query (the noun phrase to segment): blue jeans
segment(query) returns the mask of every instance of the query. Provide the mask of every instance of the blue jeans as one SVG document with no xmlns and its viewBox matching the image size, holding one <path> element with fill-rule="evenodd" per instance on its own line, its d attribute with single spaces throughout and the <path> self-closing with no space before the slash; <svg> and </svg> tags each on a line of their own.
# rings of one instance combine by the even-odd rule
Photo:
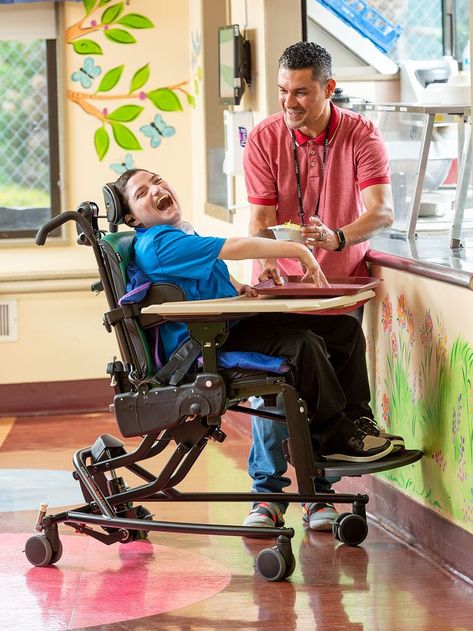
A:
<svg viewBox="0 0 473 631">
<path fill-rule="evenodd" d="M 280 492 L 292 482 L 285 474 L 287 470 L 287 462 L 282 449 L 282 441 L 288 437 L 287 426 L 283 423 L 252 416 L 252 428 L 253 442 L 248 461 L 248 472 L 253 480 L 252 491 L 256 493 L 263 492 Z M 333 492 L 331 485 L 340 480 L 339 476 L 329 478 L 320 478 L 315 481 L 316 491 L 322 493 Z M 276 407 L 265 407 L 263 399 L 259 397 L 252 397 L 252 409 L 264 408 L 269 411 L 281 414 L 285 413 L 283 402 L 278 400 Z M 284 512 L 288 504 L 279 504 Z"/>
</svg>

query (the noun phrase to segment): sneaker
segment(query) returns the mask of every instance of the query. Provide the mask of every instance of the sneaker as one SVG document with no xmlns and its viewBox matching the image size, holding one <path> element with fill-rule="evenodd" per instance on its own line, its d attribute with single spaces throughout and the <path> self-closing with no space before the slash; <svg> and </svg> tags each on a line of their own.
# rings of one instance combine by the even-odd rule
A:
<svg viewBox="0 0 473 631">
<path fill-rule="evenodd" d="M 243 522 L 243 526 L 259 527 L 266 528 L 280 527 L 284 526 L 284 517 L 281 509 L 278 504 L 269 502 L 262 502 L 254 505 L 253 508 Z"/>
<path fill-rule="evenodd" d="M 335 521 L 338 515 L 338 513 L 332 503 L 314 502 L 303 504 L 303 524 L 309 526 L 310 530 L 317 531 L 332 531 L 332 525 Z"/>
<path fill-rule="evenodd" d="M 355 428 L 352 436 L 346 441 L 345 445 L 338 448 L 338 450 L 332 453 L 322 453 L 322 457 L 329 460 L 356 462 L 369 462 L 378 460 L 389 454 L 393 449 L 393 444 L 387 439 L 368 434 L 357 428 Z"/>
<path fill-rule="evenodd" d="M 396 447 L 404 449 L 405 447 L 404 438 L 399 435 L 390 434 L 380 429 L 375 419 L 366 416 L 362 416 L 357 419 L 353 421 L 356 427 L 364 432 L 373 436 L 377 436 L 388 440 Z"/>
</svg>

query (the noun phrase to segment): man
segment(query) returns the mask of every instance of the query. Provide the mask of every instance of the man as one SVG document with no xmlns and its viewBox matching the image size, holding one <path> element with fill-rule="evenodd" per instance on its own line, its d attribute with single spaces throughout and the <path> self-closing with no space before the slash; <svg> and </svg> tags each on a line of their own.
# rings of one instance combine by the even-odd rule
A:
<svg viewBox="0 0 473 631">
<path fill-rule="evenodd" d="M 305 271 L 304 276 L 321 286 L 326 285 L 326 280 L 317 262 L 308 248 L 303 244 L 292 242 L 278 242 L 262 238 L 244 237 L 224 238 L 204 237 L 184 231 L 180 205 L 173 188 L 162 177 L 144 170 L 134 169 L 122 174 L 115 184 L 121 198 L 125 222 L 137 230 L 134 245 L 136 266 L 154 283 L 175 283 L 182 288 L 188 300 L 212 299 L 237 295 L 239 291 L 249 291 L 231 278 L 223 259 L 240 260 L 256 256 L 266 258 L 281 256 L 297 259 Z M 327 459 L 358 462 L 368 462 L 380 459 L 392 451 L 393 445 L 388 439 L 372 436 L 357 428 L 344 412 L 345 399 L 326 354 L 323 341 L 307 328 L 307 322 L 313 318 L 296 315 L 283 319 L 279 313 L 259 315 L 234 323 L 221 350 L 251 352 L 285 358 L 292 370 L 296 388 L 307 404 L 311 433 L 319 455 Z M 160 327 L 161 358 L 165 363 L 175 350 L 189 337 L 187 324 L 178 322 L 165 322 Z"/>
<path fill-rule="evenodd" d="M 368 276 L 364 259 L 370 236 L 392 224 L 393 206 L 387 153 L 380 135 L 371 122 L 357 113 L 337 108 L 330 100 L 337 84 L 332 77 L 331 56 L 324 48 L 310 42 L 300 42 L 287 48 L 279 60 L 278 83 L 281 112 L 265 119 L 250 132 L 244 156 L 245 179 L 251 211 L 250 235 L 266 235 L 269 227 L 289 221 L 303 225 L 302 233 L 324 271 L 331 277 Z M 376 435 L 380 434 L 369 405 L 370 397 L 365 356 L 361 358 L 356 370 L 347 370 L 347 363 L 352 361 L 353 341 L 344 316 L 312 316 L 311 330 L 323 338 L 335 373 L 346 398 L 346 413 L 359 427 Z M 280 491 L 291 482 L 284 475 L 287 468 L 281 445 L 286 433 L 285 426 L 255 417 L 252 422 L 253 444 L 249 461 L 249 469 L 255 492 Z M 303 506 L 303 521 L 313 530 L 328 530 L 338 514 L 332 505 L 316 503 Z M 272 526 L 283 522 L 284 504 L 256 503 L 245 521 L 246 525 Z M 298 274 L 292 260 L 260 259 L 259 280 L 273 279 L 280 284 L 280 272 L 289 275 Z M 317 490 L 327 492 L 330 488 L 329 480 L 319 480 Z M 402 437 L 392 437 L 396 445 L 403 446 Z M 361 321 L 362 312 L 360 308 L 352 314 Z M 255 408 L 263 406 L 260 400 Z"/>
</svg>

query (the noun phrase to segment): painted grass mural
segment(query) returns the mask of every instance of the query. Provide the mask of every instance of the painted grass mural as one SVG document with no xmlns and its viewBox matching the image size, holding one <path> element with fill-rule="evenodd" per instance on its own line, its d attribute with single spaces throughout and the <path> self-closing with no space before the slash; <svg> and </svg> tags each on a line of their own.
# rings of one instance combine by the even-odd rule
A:
<svg viewBox="0 0 473 631">
<path fill-rule="evenodd" d="M 376 400 L 372 402 L 376 416 L 384 427 L 394 433 L 400 433 L 405 437 L 407 446 L 424 449 L 425 457 L 417 464 L 378 475 L 411 496 L 421 501 L 464 528 L 473 531 L 473 347 L 460 336 L 450 342 L 447 337 L 446 328 L 441 318 L 432 316 L 429 310 L 419 313 L 408 306 L 404 293 L 392 298 L 388 292 L 382 301 L 375 325 L 374 344 L 369 347 L 370 362 L 375 368 Z"/>
</svg>

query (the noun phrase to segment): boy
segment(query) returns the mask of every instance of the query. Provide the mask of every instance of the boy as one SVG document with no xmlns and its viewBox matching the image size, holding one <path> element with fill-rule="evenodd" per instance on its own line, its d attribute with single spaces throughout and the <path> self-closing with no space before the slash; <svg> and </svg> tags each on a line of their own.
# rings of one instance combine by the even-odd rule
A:
<svg viewBox="0 0 473 631">
<path fill-rule="evenodd" d="M 171 185 L 158 175 L 142 169 L 133 169 L 122 174 L 115 184 L 121 199 L 125 224 L 136 228 L 135 255 L 136 266 L 153 282 L 171 282 L 180 286 L 189 300 L 211 299 L 234 296 L 241 292 L 256 296 L 254 291 L 231 278 L 223 259 L 238 260 L 253 258 L 285 257 L 298 259 L 304 272 L 304 279 L 310 279 L 320 286 L 327 286 L 327 281 L 315 258 L 304 244 L 251 237 L 218 238 L 185 233 L 179 200 Z M 344 412 L 346 402 L 344 394 L 328 358 L 322 338 L 310 330 L 311 316 L 275 313 L 258 315 L 235 323 L 231 328 L 223 349 L 253 352 L 285 357 L 294 375 L 296 389 L 307 404 L 310 425 L 315 447 L 319 455 L 326 459 L 357 462 L 368 462 L 380 459 L 392 451 L 393 445 L 388 439 L 368 434 L 357 428 Z M 172 353 L 189 335 L 185 323 L 166 322 L 160 328 L 163 358 L 166 362 Z M 349 318 L 355 343 L 352 361 L 355 370 L 359 353 L 364 353 L 364 343 L 356 344 L 356 338 L 363 335 L 357 320 L 348 316 L 339 316 Z"/>
</svg>

